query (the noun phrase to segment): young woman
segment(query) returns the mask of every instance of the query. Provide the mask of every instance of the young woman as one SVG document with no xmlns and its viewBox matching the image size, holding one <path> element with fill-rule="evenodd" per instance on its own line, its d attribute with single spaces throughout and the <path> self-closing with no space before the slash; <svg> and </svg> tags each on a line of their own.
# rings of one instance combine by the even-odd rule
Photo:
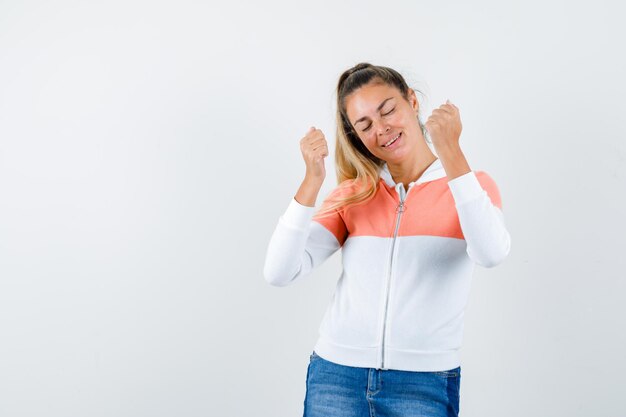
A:
<svg viewBox="0 0 626 417">
<path fill-rule="evenodd" d="M 279 221 L 268 246 L 264 268 L 265 279 L 272 285 L 285 286 L 307 275 L 341 247 L 343 270 L 319 330 L 320 336 L 311 355 L 307 374 L 303 416 L 458 416 L 459 410 L 461 366 L 459 352 L 461 345 L 464 312 L 475 264 L 490 268 L 503 261 L 510 251 L 510 237 L 504 222 L 499 191 L 493 179 L 485 171 L 472 171 L 459 145 L 461 125 L 458 107 L 448 101 L 433 112 L 425 124 L 421 123 L 417 97 L 399 73 L 391 68 L 361 63 L 341 74 L 337 88 L 337 127 L 335 159 L 338 183 L 316 212 L 315 203 L 326 174 L 324 162 L 328 149 L 324 134 L 312 127 L 299 142 L 306 167 L 305 179 Z"/>
</svg>

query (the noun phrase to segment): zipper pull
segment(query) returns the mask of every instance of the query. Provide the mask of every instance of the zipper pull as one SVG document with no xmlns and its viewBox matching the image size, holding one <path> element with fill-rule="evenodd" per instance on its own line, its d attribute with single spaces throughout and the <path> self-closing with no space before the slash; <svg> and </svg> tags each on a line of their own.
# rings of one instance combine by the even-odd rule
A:
<svg viewBox="0 0 626 417">
<path fill-rule="evenodd" d="M 401 200 L 398 205 L 396 211 L 396 213 L 400 213 L 404 212 L 404 201 Z"/>
</svg>

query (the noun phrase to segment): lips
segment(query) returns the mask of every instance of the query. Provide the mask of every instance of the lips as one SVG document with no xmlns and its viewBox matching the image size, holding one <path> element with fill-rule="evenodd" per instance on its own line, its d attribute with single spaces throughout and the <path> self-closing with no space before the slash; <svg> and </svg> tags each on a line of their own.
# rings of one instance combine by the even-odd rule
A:
<svg viewBox="0 0 626 417">
<path fill-rule="evenodd" d="M 380 146 L 384 147 L 388 147 L 394 144 L 400 137 L 402 133 L 401 131 L 399 134 L 398 134 L 389 141 L 382 145 Z"/>
</svg>

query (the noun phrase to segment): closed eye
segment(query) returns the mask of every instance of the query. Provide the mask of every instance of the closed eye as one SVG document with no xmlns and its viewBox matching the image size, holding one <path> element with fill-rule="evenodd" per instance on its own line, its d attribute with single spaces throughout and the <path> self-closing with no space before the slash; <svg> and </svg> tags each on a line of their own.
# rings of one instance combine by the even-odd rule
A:
<svg viewBox="0 0 626 417">
<path fill-rule="evenodd" d="M 386 113 L 382 113 L 383 117 L 384 116 L 391 114 L 394 110 L 395 112 L 395 107 L 393 108 L 389 111 Z M 367 128 L 363 129 L 362 130 L 362 131 L 366 131 L 369 130 L 372 125 L 370 123 Z"/>
</svg>

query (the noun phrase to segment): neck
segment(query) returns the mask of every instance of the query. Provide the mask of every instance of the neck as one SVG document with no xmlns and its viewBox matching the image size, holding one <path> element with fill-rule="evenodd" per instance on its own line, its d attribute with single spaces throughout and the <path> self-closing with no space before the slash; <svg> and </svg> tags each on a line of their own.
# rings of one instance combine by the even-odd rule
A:
<svg viewBox="0 0 626 417">
<path fill-rule="evenodd" d="M 409 157 L 397 162 L 391 161 L 387 161 L 387 165 L 390 173 L 395 183 L 403 183 L 405 189 L 408 188 L 408 184 L 420 178 L 424 172 L 437 158 L 437 157 L 424 142 L 424 146 L 419 148 Z"/>
</svg>

